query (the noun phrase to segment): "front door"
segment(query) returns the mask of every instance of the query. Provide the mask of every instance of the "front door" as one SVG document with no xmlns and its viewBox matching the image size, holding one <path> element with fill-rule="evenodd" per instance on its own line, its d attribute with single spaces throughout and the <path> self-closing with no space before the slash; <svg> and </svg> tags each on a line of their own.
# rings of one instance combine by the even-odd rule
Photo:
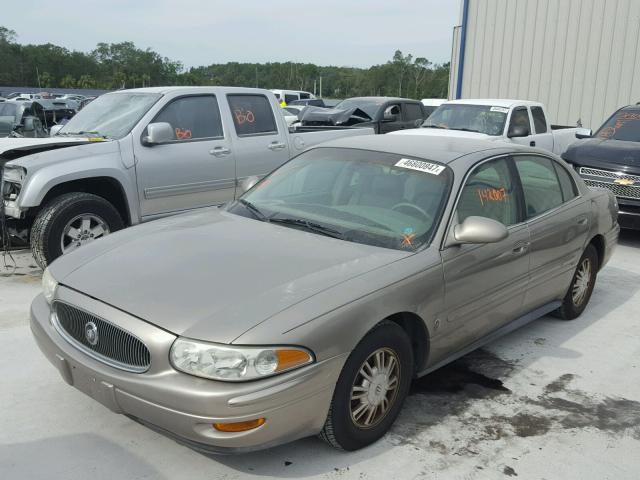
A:
<svg viewBox="0 0 640 480">
<path fill-rule="evenodd" d="M 143 217 L 166 214 L 194 208 L 220 204 L 234 198 L 236 180 L 235 159 L 228 136 L 223 131 L 217 97 L 208 94 L 178 97 L 166 105 L 150 123 L 165 122 L 169 123 L 174 131 L 174 139 L 164 144 L 149 146 L 143 145 L 140 138 L 135 140 L 134 149 L 139 198 Z"/>
<path fill-rule="evenodd" d="M 526 224 L 521 222 L 520 192 L 514 177 L 511 161 L 507 156 L 485 162 L 476 167 L 466 181 L 458 201 L 452 225 L 460 223 L 470 216 L 481 216 L 496 220 L 508 227 L 509 236 L 500 242 L 480 245 L 471 244 L 448 247 L 442 251 L 442 257 L 445 282 L 445 301 L 446 317 L 443 334 L 447 336 L 447 344 L 456 350 L 462 348 L 521 315 L 529 274 L 529 232 Z"/>
<path fill-rule="evenodd" d="M 257 176 L 261 178 L 289 160 L 290 156 L 287 133 L 283 128 L 278 129 L 278 124 L 274 115 L 274 108 L 267 97 L 262 94 L 228 94 L 227 98 L 234 124 L 233 141 L 237 164 L 237 177 L 239 182 L 250 176 Z"/>
</svg>

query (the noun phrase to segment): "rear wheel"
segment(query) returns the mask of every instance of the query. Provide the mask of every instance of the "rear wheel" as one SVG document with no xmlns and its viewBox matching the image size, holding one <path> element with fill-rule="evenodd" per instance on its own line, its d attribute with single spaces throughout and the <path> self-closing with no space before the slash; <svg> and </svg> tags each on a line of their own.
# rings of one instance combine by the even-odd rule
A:
<svg viewBox="0 0 640 480">
<path fill-rule="evenodd" d="M 380 438 L 389 430 L 399 413 L 411 383 L 413 360 L 411 342 L 402 328 L 393 322 L 383 322 L 369 333 L 358 345 L 348 358 L 337 383 L 329 413 L 320 437 L 334 447 L 346 450 L 356 450 L 372 443 Z"/>
<path fill-rule="evenodd" d="M 116 208 L 104 198 L 91 194 L 79 192 L 74 192 L 57 197 L 47 204 L 39 213 L 34 222 L 31 233 L 31 243 L 32 253 L 38 265 L 43 269 L 55 259 L 84 245 L 123 228 L 124 224 Z"/>
<path fill-rule="evenodd" d="M 589 244 L 580 259 L 577 266 L 569 288 L 564 298 L 561 307 L 553 313 L 560 318 L 567 320 L 575 319 L 583 313 L 591 297 L 596 280 L 599 261 L 597 252 L 594 246 Z"/>
</svg>

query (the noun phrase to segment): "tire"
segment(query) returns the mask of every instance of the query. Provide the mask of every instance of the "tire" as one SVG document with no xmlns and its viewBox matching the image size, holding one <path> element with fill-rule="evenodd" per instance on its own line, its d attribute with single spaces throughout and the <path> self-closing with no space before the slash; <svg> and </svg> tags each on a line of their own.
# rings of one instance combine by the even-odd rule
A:
<svg viewBox="0 0 640 480">
<path fill-rule="evenodd" d="M 88 193 L 74 192 L 61 195 L 53 199 L 43 207 L 36 217 L 31 230 L 31 247 L 33 256 L 37 264 L 43 269 L 54 260 L 63 254 L 63 234 L 70 222 L 74 224 L 86 216 L 101 221 L 104 233 L 98 235 L 98 230 L 94 228 L 90 232 L 83 235 L 78 241 L 81 245 L 92 240 L 124 228 L 124 223 L 115 207 L 104 198 Z M 94 229 L 96 233 L 91 233 Z"/>
<path fill-rule="evenodd" d="M 591 297 L 596 280 L 599 263 L 598 253 L 593 245 L 589 244 L 583 253 L 578 263 L 568 290 L 564 298 L 561 306 L 557 310 L 553 312 L 556 317 L 566 320 L 571 320 L 576 318 L 582 314 L 586 307 Z M 578 285 L 581 277 L 587 279 L 588 283 L 580 296 L 575 294 L 581 289 Z M 589 269 L 588 273 L 585 277 L 585 267 Z"/>
<path fill-rule="evenodd" d="M 404 330 L 398 325 L 389 321 L 384 321 L 367 334 L 356 347 L 348 358 L 339 377 L 325 424 L 319 436 L 330 445 L 341 450 L 353 451 L 364 447 L 380 439 L 389 429 L 397 417 L 410 388 L 413 372 L 413 358 L 411 342 Z M 384 353 L 383 361 L 393 373 L 387 377 L 392 379 L 394 372 L 397 378 L 395 390 L 385 389 L 385 383 L 366 381 L 360 372 L 366 362 L 375 360 L 375 355 L 380 352 Z M 368 419 L 371 408 L 364 405 L 370 405 L 368 395 L 375 395 L 374 401 L 381 400 L 367 427 L 363 425 Z M 374 379 L 382 379 L 384 374 L 376 375 L 380 370 L 368 370 Z M 352 388 L 359 390 L 355 393 L 365 398 L 352 400 Z M 391 357 L 395 358 L 397 366 L 395 370 L 392 362 L 387 359 Z M 360 393 L 366 382 L 370 391 Z M 387 399 L 387 407 L 384 411 L 382 396 Z M 358 411 L 365 408 L 365 413 Z"/>
</svg>

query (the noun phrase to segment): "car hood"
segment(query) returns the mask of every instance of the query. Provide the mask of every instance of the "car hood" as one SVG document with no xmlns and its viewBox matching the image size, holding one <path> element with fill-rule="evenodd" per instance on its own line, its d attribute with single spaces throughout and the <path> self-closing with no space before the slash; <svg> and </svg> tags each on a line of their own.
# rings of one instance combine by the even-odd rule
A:
<svg viewBox="0 0 640 480">
<path fill-rule="evenodd" d="M 458 130 L 452 130 L 437 128 L 427 128 L 422 127 L 418 128 L 409 129 L 388 133 L 391 135 L 420 135 L 431 136 L 448 137 L 467 138 L 485 140 L 493 140 L 497 141 L 502 140 L 502 136 L 493 136 L 477 132 L 470 132 Z"/>
<path fill-rule="evenodd" d="M 224 343 L 229 343 L 251 328 L 283 310 L 331 287 L 405 257 L 411 253 L 353 243 L 239 216 L 215 209 L 207 209 L 201 212 L 157 221 L 108 236 L 54 262 L 50 270 L 60 283 L 104 302 L 178 335 Z"/>
<path fill-rule="evenodd" d="M 576 141 L 568 148 L 562 156 L 568 162 L 583 166 L 598 167 L 606 168 L 628 172 L 636 174 L 640 174 L 640 143 L 636 142 L 596 138 L 590 138 Z"/>
<path fill-rule="evenodd" d="M 47 155 L 50 152 L 71 147 L 87 145 L 91 148 L 91 146 L 99 144 L 114 144 L 118 142 L 105 141 L 83 137 L 48 137 L 46 138 L 4 138 L 0 139 L 0 160 L 11 161 L 16 165 L 27 166 L 43 159 L 46 161 L 52 158 L 62 156 L 53 154 Z M 69 158 L 69 154 L 63 154 L 64 157 Z"/>
</svg>

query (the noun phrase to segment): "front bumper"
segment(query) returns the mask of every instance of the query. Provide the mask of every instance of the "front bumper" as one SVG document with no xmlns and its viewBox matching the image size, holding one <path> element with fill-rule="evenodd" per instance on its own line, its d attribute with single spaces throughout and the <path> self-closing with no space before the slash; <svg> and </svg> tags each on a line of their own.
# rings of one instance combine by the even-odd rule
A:
<svg viewBox="0 0 640 480">
<path fill-rule="evenodd" d="M 617 198 L 619 209 L 619 213 L 618 222 L 622 228 L 629 229 L 640 230 L 640 201 L 621 198 Z"/>
<path fill-rule="evenodd" d="M 332 358 L 279 376 L 257 381 L 238 383 L 217 382 L 195 377 L 177 371 L 169 364 L 168 349 L 176 336 L 143 321 L 132 317 L 114 308 L 61 286 L 58 290 L 58 296 L 71 303 L 110 320 L 144 340 L 151 352 L 151 367 L 147 372 L 139 374 L 119 370 L 90 357 L 74 347 L 59 334 L 50 321 L 50 308 L 41 294 L 31 305 L 31 329 L 39 347 L 48 359 L 59 371 L 65 381 L 116 413 L 124 414 L 193 448 L 210 452 L 232 452 L 256 450 L 317 434 L 323 427 L 338 377 L 347 355 Z M 235 433 L 219 432 L 211 424 L 248 421 L 261 417 L 267 418 L 265 424 L 253 430 Z"/>
</svg>

